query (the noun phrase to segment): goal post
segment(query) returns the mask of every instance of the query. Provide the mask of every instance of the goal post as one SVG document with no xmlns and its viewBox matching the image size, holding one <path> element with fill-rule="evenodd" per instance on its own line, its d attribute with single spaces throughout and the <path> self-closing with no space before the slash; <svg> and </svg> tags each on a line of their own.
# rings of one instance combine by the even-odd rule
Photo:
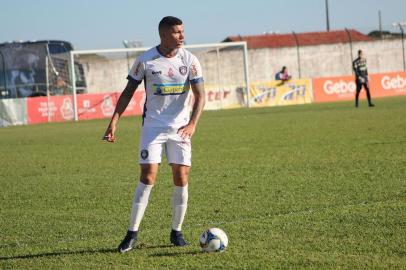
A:
<svg viewBox="0 0 406 270">
<path fill-rule="evenodd" d="M 183 47 L 193 53 L 199 60 L 201 64 L 205 81 L 206 99 L 206 110 L 213 110 L 243 107 L 249 107 L 249 88 L 248 59 L 247 42 L 225 42 L 223 43 L 187 45 Z M 117 100 L 117 93 L 119 93 L 124 89 L 126 82 L 126 77 L 133 62 L 138 56 L 149 49 L 143 48 L 104 49 L 100 50 L 74 50 L 69 53 L 69 72 L 72 89 L 72 93 L 74 116 L 75 121 L 81 119 L 81 112 L 86 111 L 82 104 L 79 101 L 82 95 L 78 93 L 75 68 L 79 65 L 83 68 L 86 81 L 86 89 L 82 92 L 89 95 L 94 94 L 103 94 L 106 102 L 110 103 Z M 138 100 L 133 103 L 139 113 L 140 101 L 144 99 L 140 95 Z M 137 91 L 142 93 L 144 91 L 142 83 Z M 106 101 L 109 95 L 112 97 L 110 101 Z M 112 113 L 110 108 L 108 113 Z"/>
</svg>

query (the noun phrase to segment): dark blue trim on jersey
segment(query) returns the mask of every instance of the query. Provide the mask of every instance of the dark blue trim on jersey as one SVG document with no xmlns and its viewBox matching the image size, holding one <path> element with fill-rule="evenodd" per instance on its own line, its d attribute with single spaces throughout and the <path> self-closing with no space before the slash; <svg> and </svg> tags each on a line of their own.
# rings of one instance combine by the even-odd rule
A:
<svg viewBox="0 0 406 270">
<path fill-rule="evenodd" d="M 159 45 L 158 45 L 155 47 L 157 52 L 158 52 L 159 55 L 164 57 L 160 50 L 159 49 Z"/>
<path fill-rule="evenodd" d="M 171 57 L 167 57 L 160 51 L 159 46 L 158 44 L 155 48 L 156 48 L 156 50 L 160 56 L 164 57 L 165 58 L 172 58 L 177 56 L 179 51 L 179 49 L 177 49 L 176 54 L 175 56 Z"/>
<path fill-rule="evenodd" d="M 154 95 L 164 96 L 173 95 L 180 95 L 184 94 L 188 91 L 190 90 L 185 90 L 187 91 L 184 91 L 180 93 L 172 93 L 166 94 L 154 93 Z"/>
<path fill-rule="evenodd" d="M 146 88 L 147 90 L 146 85 L 146 78 L 144 75 L 144 82 L 145 96 L 145 100 L 143 108 L 142 121 L 142 126 L 144 126 L 144 121 L 146 117 L 146 113 L 147 109 L 146 105 L 147 103 L 147 95 Z"/>
<path fill-rule="evenodd" d="M 190 83 L 193 84 L 203 83 L 204 81 L 203 77 L 198 77 L 200 78 L 196 78 L 192 80 L 190 80 Z"/>
</svg>

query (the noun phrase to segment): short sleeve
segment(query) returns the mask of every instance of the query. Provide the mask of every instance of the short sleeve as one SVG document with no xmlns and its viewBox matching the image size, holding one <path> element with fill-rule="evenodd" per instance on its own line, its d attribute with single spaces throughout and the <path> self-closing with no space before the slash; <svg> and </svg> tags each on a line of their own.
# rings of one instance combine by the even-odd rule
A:
<svg viewBox="0 0 406 270">
<path fill-rule="evenodd" d="M 135 80 L 140 82 L 143 80 L 145 72 L 145 63 L 138 58 L 134 63 L 128 75 L 128 77 L 130 77 Z"/>
<path fill-rule="evenodd" d="M 189 81 L 193 84 L 195 84 L 203 82 L 203 78 L 202 69 L 200 63 L 196 57 L 193 57 L 193 60 L 191 65 L 189 69 Z"/>
</svg>

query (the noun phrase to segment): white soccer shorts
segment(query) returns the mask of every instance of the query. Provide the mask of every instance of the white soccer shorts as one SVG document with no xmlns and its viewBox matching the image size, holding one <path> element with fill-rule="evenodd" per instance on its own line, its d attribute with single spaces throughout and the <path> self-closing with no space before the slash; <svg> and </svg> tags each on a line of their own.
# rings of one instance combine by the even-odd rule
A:
<svg viewBox="0 0 406 270">
<path fill-rule="evenodd" d="M 161 163 L 163 152 L 165 151 L 167 159 L 169 164 L 177 164 L 191 166 L 191 139 L 184 139 L 177 133 L 178 129 L 172 128 L 150 127 L 143 127 L 141 134 L 139 156 L 140 164 L 152 164 Z"/>
</svg>

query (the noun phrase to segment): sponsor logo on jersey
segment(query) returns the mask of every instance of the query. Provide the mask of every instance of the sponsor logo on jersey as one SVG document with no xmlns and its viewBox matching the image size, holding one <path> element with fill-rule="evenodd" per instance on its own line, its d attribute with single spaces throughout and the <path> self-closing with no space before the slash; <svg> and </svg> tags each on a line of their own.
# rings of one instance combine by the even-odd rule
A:
<svg viewBox="0 0 406 270">
<path fill-rule="evenodd" d="M 154 75 L 158 75 L 159 73 L 159 75 L 162 74 L 162 71 L 152 71 L 153 76 Z"/>
<path fill-rule="evenodd" d="M 155 84 L 153 85 L 154 95 L 179 95 L 185 93 L 187 90 L 188 92 L 188 87 L 184 84 Z"/>
<path fill-rule="evenodd" d="M 172 78 L 174 77 L 174 73 L 172 68 L 169 68 L 168 73 L 167 75 Z"/>
<path fill-rule="evenodd" d="M 187 73 L 187 67 L 185 66 L 181 66 L 180 68 L 179 66 L 179 71 L 182 75 L 186 75 Z"/>
</svg>

